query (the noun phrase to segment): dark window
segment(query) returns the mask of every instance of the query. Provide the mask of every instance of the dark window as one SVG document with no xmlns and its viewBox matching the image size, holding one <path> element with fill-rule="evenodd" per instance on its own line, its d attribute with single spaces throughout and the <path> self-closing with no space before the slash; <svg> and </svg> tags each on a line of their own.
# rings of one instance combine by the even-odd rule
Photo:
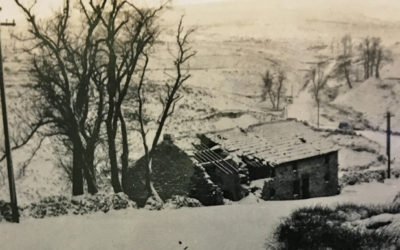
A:
<svg viewBox="0 0 400 250">
<path fill-rule="evenodd" d="M 304 175 L 302 178 L 302 187 L 301 185 L 302 191 L 302 198 L 309 198 L 310 196 L 310 180 L 308 175 Z"/>
<path fill-rule="evenodd" d="M 300 180 L 295 180 L 293 183 L 293 195 L 299 195 L 300 193 Z"/>
</svg>

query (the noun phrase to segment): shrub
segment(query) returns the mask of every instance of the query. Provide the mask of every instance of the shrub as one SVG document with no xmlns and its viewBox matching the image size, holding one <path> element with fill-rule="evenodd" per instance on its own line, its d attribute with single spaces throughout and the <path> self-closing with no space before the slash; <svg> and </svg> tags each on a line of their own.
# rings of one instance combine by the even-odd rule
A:
<svg viewBox="0 0 400 250">
<path fill-rule="evenodd" d="M 109 211 L 111 206 L 111 202 L 110 201 L 105 194 L 95 194 L 97 195 L 88 196 L 84 198 L 81 200 L 72 200 L 72 204 L 74 205 L 72 210 L 73 214 L 81 214 L 81 215 L 93 212 L 101 211 L 105 213 Z"/>
<path fill-rule="evenodd" d="M 203 205 L 197 199 L 191 198 L 188 197 L 175 195 L 176 196 L 174 196 L 166 201 L 165 207 L 179 209 L 177 208 L 186 207 L 200 207 Z"/>
<path fill-rule="evenodd" d="M 290 217 L 284 219 L 274 232 L 274 237 L 280 249 L 379 249 L 385 245 L 387 241 L 387 236 L 370 231 L 361 232 L 342 225 L 347 220 L 346 213 L 339 213 L 338 210 L 346 211 L 355 209 L 359 210 L 360 207 L 353 205 L 345 205 L 336 208 L 335 210 L 325 207 L 318 206 L 316 207 L 299 209 L 292 213 Z"/>
<path fill-rule="evenodd" d="M 386 172 L 383 168 L 378 170 L 374 170 L 358 171 L 351 171 L 344 173 L 340 179 L 340 184 L 342 187 L 348 185 L 354 185 L 360 183 L 366 183 L 370 182 L 375 181 L 383 182 L 385 178 Z"/>
<path fill-rule="evenodd" d="M 122 193 L 118 193 L 110 196 L 112 205 L 112 208 L 115 210 L 125 209 L 131 207 L 137 208 L 135 207 L 137 207 L 136 203 L 129 199 L 129 198 L 126 194 Z"/>
<path fill-rule="evenodd" d="M 37 203 L 33 203 L 29 205 L 26 209 L 29 216 L 35 218 L 54 217 L 67 214 L 72 205 L 67 197 L 63 196 L 50 196 L 41 200 Z"/>
<path fill-rule="evenodd" d="M 24 215 L 30 217 L 37 218 L 54 217 L 71 213 L 73 214 L 80 215 L 101 211 L 105 213 L 112 209 L 116 210 L 129 208 L 130 207 L 136 207 L 136 203 L 130 200 L 127 195 L 122 193 L 114 194 L 102 194 L 97 194 L 84 197 L 80 200 L 71 200 L 64 196 L 51 196 L 43 199 L 36 203 L 33 203 L 24 208 Z M 0 202 L 0 210 L 1 208 L 1 200 Z"/>
<path fill-rule="evenodd" d="M 110 195 L 100 193 L 95 195 L 85 197 L 85 198 L 79 201 L 73 201 L 72 203 L 74 204 L 73 211 L 74 214 L 88 214 L 86 213 L 101 211 L 105 213 L 112 209 L 117 210 L 121 209 L 125 209 L 129 207 L 136 207 L 136 203 L 130 200 L 126 194 L 121 193 L 113 194 L 108 194 Z"/>
<path fill-rule="evenodd" d="M 346 204 L 341 204 L 336 207 L 336 211 L 345 213 L 346 214 L 353 212 L 355 212 L 361 215 L 362 214 L 364 214 L 363 218 L 369 217 L 370 213 L 370 209 L 367 209 L 367 207 L 362 207 L 356 204 L 350 203 L 344 203 Z M 370 208 L 369 206 L 368 208 Z"/>
<path fill-rule="evenodd" d="M 8 202 L 3 201 L 5 200 L 0 200 L 0 221 L 4 220 L 12 222 L 12 211 L 11 204 Z"/>
<path fill-rule="evenodd" d="M 150 210 L 159 210 L 163 209 L 164 205 L 164 204 L 156 199 L 152 196 L 150 196 L 146 201 L 144 208 Z"/>
</svg>

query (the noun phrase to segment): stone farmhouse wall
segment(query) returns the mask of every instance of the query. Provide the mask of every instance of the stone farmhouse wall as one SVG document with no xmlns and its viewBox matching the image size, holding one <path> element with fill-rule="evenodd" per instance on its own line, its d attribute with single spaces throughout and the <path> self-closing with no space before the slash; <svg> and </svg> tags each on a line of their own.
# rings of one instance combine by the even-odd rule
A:
<svg viewBox="0 0 400 250">
<path fill-rule="evenodd" d="M 339 193 L 338 174 L 338 151 L 326 154 L 282 164 L 274 167 L 275 173 L 265 182 L 262 193 L 262 198 L 266 200 L 276 200 L 297 199 L 336 195 Z"/>
</svg>

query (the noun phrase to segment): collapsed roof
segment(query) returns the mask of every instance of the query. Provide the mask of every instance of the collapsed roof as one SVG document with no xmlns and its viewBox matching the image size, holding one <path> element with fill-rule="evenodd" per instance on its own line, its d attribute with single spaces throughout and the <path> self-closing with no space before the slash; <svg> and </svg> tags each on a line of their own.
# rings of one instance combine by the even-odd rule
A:
<svg viewBox="0 0 400 250">
<path fill-rule="evenodd" d="M 302 123 L 295 120 L 286 120 L 253 125 L 246 129 L 237 128 L 216 132 L 208 133 L 204 135 L 230 153 L 239 156 L 244 156 L 250 159 L 254 158 L 271 165 L 278 165 L 284 163 L 326 154 L 332 152 L 338 151 L 338 148 L 324 138 L 317 132 Z"/>
</svg>

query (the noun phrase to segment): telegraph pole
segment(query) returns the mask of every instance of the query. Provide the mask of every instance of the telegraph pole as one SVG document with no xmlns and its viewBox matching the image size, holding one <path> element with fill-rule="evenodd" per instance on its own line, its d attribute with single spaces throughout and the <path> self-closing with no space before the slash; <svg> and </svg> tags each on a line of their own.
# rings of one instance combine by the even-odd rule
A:
<svg viewBox="0 0 400 250">
<path fill-rule="evenodd" d="M 391 176 L 391 141 L 390 143 L 391 136 L 390 138 L 391 132 L 391 117 L 393 117 L 390 112 L 387 112 L 386 116 L 387 120 L 387 132 L 386 130 L 387 138 L 387 147 L 386 145 L 387 153 L 388 162 L 387 171 L 387 176 L 390 180 Z"/>
<path fill-rule="evenodd" d="M 19 223 L 19 214 L 18 209 L 16 192 L 15 185 L 13 167 L 12 160 L 10 143 L 9 139 L 8 122 L 7 113 L 6 100 L 5 87 L 3 75 L 3 61 L 1 45 L 1 31 L 0 34 L 0 91 L 1 103 L 3 122 L 4 135 L 5 149 L 7 163 L 8 177 L 9 186 L 10 194 L 10 201 L 12 209 L 12 217 L 14 222 Z M 15 21 L 11 22 L 0 22 L 0 26 L 15 26 Z M 1 6 L 0 9 L 1 12 Z"/>
</svg>

